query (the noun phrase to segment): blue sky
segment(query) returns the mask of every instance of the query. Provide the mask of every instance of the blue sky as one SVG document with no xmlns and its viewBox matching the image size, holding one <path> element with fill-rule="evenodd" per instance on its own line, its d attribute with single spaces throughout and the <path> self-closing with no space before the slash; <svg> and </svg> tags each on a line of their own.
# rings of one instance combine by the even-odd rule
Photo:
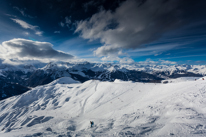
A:
<svg viewBox="0 0 206 137">
<path fill-rule="evenodd" d="M 101 0 L 97 1 L 93 0 L 50 0 L 46 1 L 36 0 L 29 1 L 25 0 L 6 0 L 1 3 L 0 10 L 0 59 L 5 63 L 13 63 L 19 60 L 26 62 L 37 61 L 43 62 L 58 61 L 81 61 L 104 62 L 116 62 L 125 63 L 142 62 L 150 60 L 160 62 L 164 61 L 173 64 L 206 64 L 206 8 L 205 10 L 206 2 L 203 0 L 196 1 L 192 0 L 159 0 L 155 1 L 151 0 L 115 0 L 117 1 Z"/>
</svg>

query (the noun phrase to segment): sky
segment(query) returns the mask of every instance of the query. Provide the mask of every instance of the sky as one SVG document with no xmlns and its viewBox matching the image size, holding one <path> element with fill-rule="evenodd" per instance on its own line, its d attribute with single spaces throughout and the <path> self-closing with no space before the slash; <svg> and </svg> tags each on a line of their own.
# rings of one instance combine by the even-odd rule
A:
<svg viewBox="0 0 206 137">
<path fill-rule="evenodd" d="M 67 62 L 72 61 L 76 62 L 80 61 L 99 62 L 129 63 L 144 62 L 156 62 L 162 64 L 181 64 L 206 65 L 206 0 L 112 0 L 32 0 L 1 0 L 0 9 L 0 59 L 2 63 L 7 64 L 36 63 L 40 62 L 61 61 Z"/>
</svg>

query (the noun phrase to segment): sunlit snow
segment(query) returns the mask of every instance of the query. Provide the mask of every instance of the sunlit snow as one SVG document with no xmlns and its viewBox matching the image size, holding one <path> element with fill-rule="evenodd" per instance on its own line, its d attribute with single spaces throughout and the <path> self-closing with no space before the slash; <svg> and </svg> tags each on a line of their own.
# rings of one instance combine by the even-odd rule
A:
<svg viewBox="0 0 206 137">
<path fill-rule="evenodd" d="M 182 136 L 206 136 L 206 81 L 199 77 L 198 79 L 190 77 L 191 78 L 174 79 L 170 82 L 166 84 L 160 83 L 149 83 L 127 82 L 119 80 L 115 80 L 114 82 L 102 82 L 95 80 L 90 80 L 83 83 L 79 83 L 70 78 L 62 78 L 43 86 L 39 86 L 21 95 L 13 97 L 0 101 L 0 137 L 43 136 L 106 136 L 118 136 L 122 137 L 129 136 Z M 94 126 L 90 128 L 90 121 L 94 121 Z"/>
</svg>

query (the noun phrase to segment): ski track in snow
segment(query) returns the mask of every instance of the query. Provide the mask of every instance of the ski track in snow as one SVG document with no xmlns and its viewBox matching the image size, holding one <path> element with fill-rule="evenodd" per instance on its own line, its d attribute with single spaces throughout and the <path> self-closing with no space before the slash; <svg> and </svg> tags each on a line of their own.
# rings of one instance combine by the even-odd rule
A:
<svg viewBox="0 0 206 137">
<path fill-rule="evenodd" d="M 187 81 L 187 77 L 183 81 L 172 79 L 173 83 L 163 84 L 145 83 L 135 83 L 116 80 L 113 82 L 102 82 L 95 80 L 90 80 L 81 84 L 71 80 L 74 84 L 62 84 L 62 80 L 64 83 L 68 78 L 64 78 L 47 85 L 37 87 L 21 95 L 13 97 L 0 101 L 0 137 L 13 137 L 54 136 L 62 137 L 63 136 L 87 136 L 91 137 L 98 136 L 132 137 L 139 136 L 163 137 L 172 136 L 182 137 L 195 136 L 206 136 L 206 81 L 200 79 L 196 81 Z M 90 128 L 90 120 L 94 121 L 94 127 Z"/>
</svg>

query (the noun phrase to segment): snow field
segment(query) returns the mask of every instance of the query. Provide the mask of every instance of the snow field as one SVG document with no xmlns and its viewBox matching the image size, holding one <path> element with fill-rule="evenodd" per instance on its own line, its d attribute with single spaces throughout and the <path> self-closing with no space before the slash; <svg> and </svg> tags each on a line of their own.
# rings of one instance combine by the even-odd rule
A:
<svg viewBox="0 0 206 137">
<path fill-rule="evenodd" d="M 3 137 L 42 136 L 123 136 L 159 136 L 206 136 L 206 81 L 201 79 L 195 81 L 190 78 L 174 79 L 172 83 L 165 84 L 159 83 L 139 83 L 127 82 L 116 80 L 113 82 L 102 82 L 95 80 L 89 80 L 82 84 L 75 81 L 70 78 L 61 78 L 47 85 L 37 87 L 21 95 L 6 99 L 7 100 L 0 101 L 0 136 Z M 90 128 L 90 121 L 94 121 L 94 127 Z"/>
</svg>

